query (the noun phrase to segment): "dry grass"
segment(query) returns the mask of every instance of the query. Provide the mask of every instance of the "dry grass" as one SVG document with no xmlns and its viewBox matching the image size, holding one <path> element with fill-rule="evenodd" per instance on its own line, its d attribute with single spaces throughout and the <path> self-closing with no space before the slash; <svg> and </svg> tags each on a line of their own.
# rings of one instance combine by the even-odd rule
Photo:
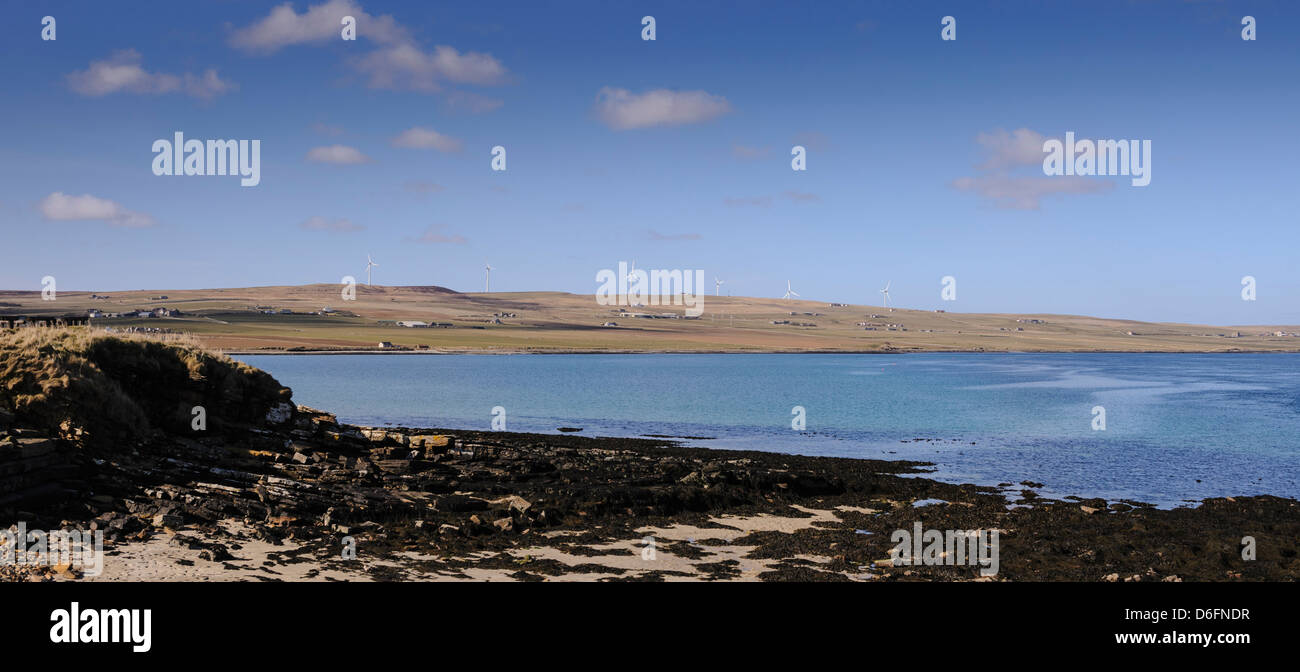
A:
<svg viewBox="0 0 1300 672">
<path fill-rule="evenodd" d="M 141 437 L 156 429 L 188 433 L 194 406 L 204 406 L 210 430 L 218 430 L 226 424 L 257 422 L 272 404 L 288 398 L 288 391 L 266 373 L 203 348 L 195 338 L 179 335 L 112 334 L 83 327 L 11 329 L 0 331 L 0 407 L 14 413 L 16 423 L 68 437 L 112 440 Z"/>
<path fill-rule="evenodd" d="M 1298 332 L 1300 325 L 1234 326 L 1152 323 L 1071 315 L 962 313 L 860 305 L 830 306 L 826 302 L 755 297 L 704 296 L 703 315 L 697 320 L 624 318 L 611 307 L 598 304 L 594 296 L 547 292 L 503 293 L 459 293 L 436 287 L 357 287 L 356 300 L 341 301 L 338 285 L 317 285 L 189 290 L 151 290 L 112 292 L 109 298 L 93 298 L 90 292 L 60 292 L 56 302 L 43 301 L 39 292 L 0 291 L 7 313 L 34 316 L 84 314 L 88 309 L 126 313 L 164 306 L 184 311 L 183 316 L 153 319 L 120 318 L 96 323 L 124 327 L 153 327 L 194 334 L 204 345 L 242 352 L 266 349 L 374 349 L 381 340 L 408 347 L 427 345 L 430 352 L 772 352 L 873 352 L 907 350 L 940 351 L 1150 351 L 1155 352 L 1300 351 L 1300 338 L 1272 336 L 1274 331 Z M 411 329 L 395 326 L 397 320 L 453 323 L 453 328 Z M 681 306 L 653 306 L 643 312 L 683 313 Z M 312 314 L 327 306 L 346 312 L 327 316 Z M 814 323 L 815 328 L 786 324 L 781 321 Z M 259 313 L 254 306 L 272 307 L 274 314 Z M 495 324 L 495 313 L 513 314 Z M 615 329 L 600 326 L 611 319 L 619 324 Z M 1226 337 L 1240 330 L 1241 338 Z"/>
</svg>

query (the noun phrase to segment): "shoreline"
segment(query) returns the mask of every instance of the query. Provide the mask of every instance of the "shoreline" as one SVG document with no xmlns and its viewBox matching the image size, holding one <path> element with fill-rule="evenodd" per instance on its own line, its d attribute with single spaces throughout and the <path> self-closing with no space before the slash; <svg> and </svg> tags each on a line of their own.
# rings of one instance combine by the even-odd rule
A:
<svg viewBox="0 0 1300 672">
<path fill-rule="evenodd" d="M 763 354 L 786 355 L 813 354 L 864 355 L 949 354 L 981 354 L 992 355 L 1015 354 L 1111 354 L 1218 355 L 1261 354 L 1294 355 L 1300 354 L 1300 350 L 1258 350 L 1244 349 L 1222 350 L 1101 350 L 942 350 L 908 349 L 851 351 L 841 350 L 634 350 L 512 350 L 490 349 L 440 350 L 353 349 L 339 350 L 286 350 L 280 349 L 258 350 L 227 350 L 217 348 L 224 354 L 231 356 L 262 355 L 591 355 L 678 354 L 683 355 L 726 354 Z"/>
<path fill-rule="evenodd" d="M 105 575 L 85 578 L 100 581 L 449 581 L 1089 581 L 1300 580 L 1300 563 L 1285 554 L 1300 534 L 1300 501 L 1267 495 L 1205 499 L 1190 507 L 1161 509 L 1136 501 L 1040 496 L 1033 481 L 991 487 L 935 481 L 925 477 L 927 462 L 829 457 L 691 447 L 669 440 L 348 425 L 321 411 L 298 406 L 288 421 L 244 437 L 148 441 L 133 458 L 118 454 L 109 471 L 90 476 L 102 513 L 89 523 L 109 532 Z M 997 574 L 983 575 L 978 565 L 893 566 L 893 535 L 917 525 L 933 530 L 998 530 Z M 1259 560 L 1230 560 L 1243 534 L 1259 538 Z M 0 580 L 74 580 L 66 574 L 3 576 Z M 65 511 L 49 511 L 42 519 L 77 520 Z M 348 543 L 361 550 L 357 560 L 339 556 Z"/>
<path fill-rule="evenodd" d="M 266 372 L 195 345 L 65 330 L 0 334 L 0 361 L 10 372 L 0 393 L 0 525 L 37 530 L 91 530 L 104 539 L 104 575 L 85 577 L 83 565 L 0 564 L 0 581 L 332 581 L 1182 581 L 1300 581 L 1300 500 L 1267 495 L 1215 497 L 1169 510 L 1138 501 L 1082 495 L 1044 497 L 1044 484 L 1029 480 L 985 486 L 928 479 L 929 461 L 810 456 L 754 450 L 694 447 L 675 440 L 353 425 L 335 415 L 292 403 L 292 391 Z M 922 539 L 921 528 L 952 541 L 981 535 L 979 563 L 927 541 L 926 557 L 905 558 L 898 536 Z"/>
</svg>

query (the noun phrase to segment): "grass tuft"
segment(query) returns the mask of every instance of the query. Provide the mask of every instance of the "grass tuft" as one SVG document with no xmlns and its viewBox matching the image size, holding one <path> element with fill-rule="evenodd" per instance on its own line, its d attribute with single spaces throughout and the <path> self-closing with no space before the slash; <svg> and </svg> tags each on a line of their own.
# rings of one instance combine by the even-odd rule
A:
<svg viewBox="0 0 1300 672">
<path fill-rule="evenodd" d="M 262 422 L 271 406 L 290 399 L 291 392 L 267 373 L 203 348 L 195 339 L 182 335 L 115 334 L 83 327 L 64 328 L 31 328 L 0 330 L 0 408 L 14 414 L 14 424 L 43 430 L 55 435 L 105 442 L 144 437 L 157 430 L 196 435 L 191 427 L 192 411 L 197 405 L 205 408 L 208 432 Z"/>
</svg>

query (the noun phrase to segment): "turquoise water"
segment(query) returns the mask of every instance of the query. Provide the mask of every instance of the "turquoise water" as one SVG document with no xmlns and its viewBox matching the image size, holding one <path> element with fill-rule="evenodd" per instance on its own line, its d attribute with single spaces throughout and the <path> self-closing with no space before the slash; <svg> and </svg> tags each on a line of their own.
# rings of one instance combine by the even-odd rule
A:
<svg viewBox="0 0 1300 672">
<path fill-rule="evenodd" d="M 688 444 L 821 455 L 922 460 L 936 463 L 934 478 L 991 485 L 1026 480 L 1044 483 L 1042 494 L 1134 499 L 1168 507 L 1211 496 L 1262 494 L 1300 497 L 1300 354 L 935 354 L 900 355 L 742 354 L 718 355 L 267 355 L 238 357 L 293 387 L 295 401 L 336 413 L 341 420 L 363 424 L 490 429 L 493 407 L 504 406 L 508 431 L 551 432 L 562 426 L 582 427 L 582 435 L 639 436 L 651 434 L 698 437 Z M 791 429 L 795 405 L 806 410 L 806 431 Z M 1105 430 L 1093 430 L 1094 406 L 1105 407 Z"/>
</svg>

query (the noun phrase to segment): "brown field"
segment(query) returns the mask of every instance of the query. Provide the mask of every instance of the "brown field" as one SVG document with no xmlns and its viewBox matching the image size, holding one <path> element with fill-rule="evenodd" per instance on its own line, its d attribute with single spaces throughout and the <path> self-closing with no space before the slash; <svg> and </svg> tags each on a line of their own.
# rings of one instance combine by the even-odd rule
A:
<svg viewBox="0 0 1300 672">
<path fill-rule="evenodd" d="M 1065 315 L 982 314 L 895 309 L 858 305 L 832 307 L 825 301 L 706 296 L 703 314 L 697 320 L 620 317 L 616 308 L 598 305 L 593 296 L 553 292 L 501 293 L 459 293 L 439 287 L 358 287 L 356 301 L 341 301 L 339 285 L 317 285 L 196 290 L 162 290 L 106 292 L 107 298 L 91 299 L 92 292 L 60 292 L 56 301 L 42 301 L 39 292 L 0 291 L 0 315 L 84 315 L 88 309 L 119 313 L 165 307 L 184 311 L 182 317 L 93 320 L 96 327 L 153 327 L 192 335 L 204 345 L 228 351 L 323 350 L 373 350 L 381 340 L 409 349 L 428 345 L 428 352 L 717 352 L 1074 351 L 1226 352 L 1231 351 L 1300 351 L 1300 326 L 1216 326 L 1146 322 Z M 401 320 L 452 323 L 450 328 L 406 328 L 390 323 Z M 680 304 L 628 309 L 635 312 L 684 314 Z M 293 314 L 262 314 L 256 306 L 292 310 Z M 813 323 L 817 326 L 773 325 L 773 320 Z M 328 306 L 341 313 L 330 315 L 313 314 Z M 494 313 L 515 313 L 494 324 Z M 858 322 L 878 325 L 878 330 L 866 331 Z M 601 327 L 606 320 L 616 322 L 618 327 Z"/>
</svg>

